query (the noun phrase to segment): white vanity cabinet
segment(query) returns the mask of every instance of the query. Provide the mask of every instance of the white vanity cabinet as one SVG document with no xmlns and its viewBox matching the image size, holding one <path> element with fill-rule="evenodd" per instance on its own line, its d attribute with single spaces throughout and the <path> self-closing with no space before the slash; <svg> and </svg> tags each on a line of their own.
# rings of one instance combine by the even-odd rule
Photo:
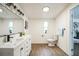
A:
<svg viewBox="0 0 79 59">
<path fill-rule="evenodd" d="M 26 39 L 22 39 L 18 41 L 14 44 L 10 43 L 4 44 L 6 45 L 1 45 L 0 48 L 0 56 L 28 56 L 30 54 L 31 50 L 31 39 L 29 38 L 24 38 Z"/>
<path fill-rule="evenodd" d="M 19 46 L 14 49 L 14 56 L 28 56 L 30 54 L 31 50 L 31 39 L 26 39 L 26 41 L 25 41 L 19 45 Z"/>
<path fill-rule="evenodd" d="M 25 45 L 26 47 L 25 43 L 26 41 L 20 44 L 20 45 L 13 49 L 15 50 L 12 52 L 14 52 L 14 56 L 22 56 L 23 54 L 23 56 L 28 52 L 25 52 L 25 48 L 26 50 Z"/>
<path fill-rule="evenodd" d="M 29 55 L 31 51 L 31 39 L 29 38 L 26 44 L 27 44 L 25 52 L 26 50 L 27 54 L 28 55 Z"/>
</svg>

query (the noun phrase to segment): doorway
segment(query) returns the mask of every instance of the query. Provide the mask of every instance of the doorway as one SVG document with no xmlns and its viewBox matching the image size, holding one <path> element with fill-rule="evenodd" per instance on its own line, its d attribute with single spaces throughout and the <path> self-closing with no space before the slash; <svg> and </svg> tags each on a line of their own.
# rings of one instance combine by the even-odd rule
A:
<svg viewBox="0 0 79 59">
<path fill-rule="evenodd" d="M 72 34 L 71 38 L 72 36 L 73 46 L 73 55 L 75 56 L 79 56 L 79 50 L 78 52 L 79 48 L 79 5 L 78 5 L 72 9 L 71 12 L 71 18 L 72 26 L 71 24 L 72 29 L 72 33 L 71 36 Z"/>
</svg>

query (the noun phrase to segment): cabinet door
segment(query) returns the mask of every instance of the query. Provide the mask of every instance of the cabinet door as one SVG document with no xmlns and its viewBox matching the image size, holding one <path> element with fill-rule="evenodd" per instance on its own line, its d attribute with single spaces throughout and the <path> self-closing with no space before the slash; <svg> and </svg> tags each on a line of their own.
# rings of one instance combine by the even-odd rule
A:
<svg viewBox="0 0 79 59">
<path fill-rule="evenodd" d="M 20 48 L 18 47 L 14 49 L 14 56 L 20 56 Z"/>
<path fill-rule="evenodd" d="M 21 43 L 19 46 L 14 49 L 14 56 L 23 56 L 24 55 L 24 51 L 25 47 L 24 49 L 24 43 Z"/>
</svg>

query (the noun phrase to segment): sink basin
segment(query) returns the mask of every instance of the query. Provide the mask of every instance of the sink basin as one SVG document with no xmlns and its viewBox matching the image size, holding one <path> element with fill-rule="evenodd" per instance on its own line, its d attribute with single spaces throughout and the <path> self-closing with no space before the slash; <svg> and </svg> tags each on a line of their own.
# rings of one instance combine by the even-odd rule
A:
<svg viewBox="0 0 79 59">
<path fill-rule="evenodd" d="M 9 41 L 13 44 L 22 40 L 22 36 L 21 38 L 15 39 L 11 39 L 11 41 Z"/>
</svg>

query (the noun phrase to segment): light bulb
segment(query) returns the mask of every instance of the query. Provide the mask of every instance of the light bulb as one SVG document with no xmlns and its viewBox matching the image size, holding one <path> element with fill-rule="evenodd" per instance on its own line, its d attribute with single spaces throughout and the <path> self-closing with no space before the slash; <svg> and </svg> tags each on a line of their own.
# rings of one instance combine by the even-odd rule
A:
<svg viewBox="0 0 79 59">
<path fill-rule="evenodd" d="M 43 10 L 43 12 L 48 12 L 49 11 L 49 7 L 44 7 Z"/>
</svg>

